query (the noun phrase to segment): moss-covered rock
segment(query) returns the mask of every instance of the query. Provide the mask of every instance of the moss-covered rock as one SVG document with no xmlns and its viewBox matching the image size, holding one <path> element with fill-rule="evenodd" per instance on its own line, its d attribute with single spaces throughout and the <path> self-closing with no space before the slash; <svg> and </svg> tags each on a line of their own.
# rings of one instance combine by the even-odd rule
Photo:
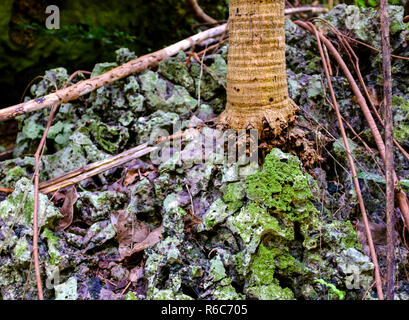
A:
<svg viewBox="0 0 409 320">
<path fill-rule="evenodd" d="M 185 62 L 186 58 L 186 54 L 182 51 L 174 58 L 169 58 L 159 63 L 158 73 L 165 77 L 170 81 L 183 87 L 188 90 L 189 93 L 195 93 L 195 88 L 194 81 L 190 74 Z"/>
<path fill-rule="evenodd" d="M 34 204 L 34 188 L 30 181 L 26 178 L 22 178 L 16 183 L 14 191 L 6 200 L 0 202 L 0 218 L 9 226 L 15 225 L 17 223 L 29 227 L 31 227 Z M 49 203 L 48 198 L 44 195 L 40 193 L 39 196 L 38 223 L 39 227 L 53 227 L 57 221 L 62 216 L 58 209 L 51 203 Z"/>
<path fill-rule="evenodd" d="M 112 191 L 92 192 L 82 191 L 84 192 L 78 192 L 78 199 L 75 204 L 75 208 L 80 214 L 80 216 L 83 220 L 88 221 L 96 222 L 102 220 L 106 220 L 112 212 L 112 211 L 121 209 L 125 205 L 126 197 L 125 195 L 117 192 Z"/>
<path fill-rule="evenodd" d="M 405 146 L 409 146 L 409 101 L 403 97 L 399 96 L 393 97 L 394 121 L 395 126 L 394 131 L 394 137 L 401 145 Z"/>
<path fill-rule="evenodd" d="M 71 277 L 65 282 L 54 287 L 55 291 L 56 300 L 77 300 L 78 296 L 77 291 L 77 280 L 75 277 Z"/>
</svg>

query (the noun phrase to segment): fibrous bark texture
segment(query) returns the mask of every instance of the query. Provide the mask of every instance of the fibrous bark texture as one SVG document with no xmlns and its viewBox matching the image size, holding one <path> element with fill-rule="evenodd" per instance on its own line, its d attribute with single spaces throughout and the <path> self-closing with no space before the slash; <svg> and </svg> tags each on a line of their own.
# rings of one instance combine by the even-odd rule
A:
<svg viewBox="0 0 409 320">
<path fill-rule="evenodd" d="M 284 127 L 292 120 L 296 109 L 294 102 L 289 98 L 286 76 L 284 17 L 284 0 L 264 0 L 260 1 L 238 0 L 231 0 L 229 6 L 229 31 L 230 35 L 228 61 L 227 84 L 227 103 L 225 111 L 220 115 L 220 121 L 235 129 L 242 129 L 253 128 L 261 131 L 263 127 L 263 120 L 267 121 L 275 134 L 279 134 Z"/>
</svg>

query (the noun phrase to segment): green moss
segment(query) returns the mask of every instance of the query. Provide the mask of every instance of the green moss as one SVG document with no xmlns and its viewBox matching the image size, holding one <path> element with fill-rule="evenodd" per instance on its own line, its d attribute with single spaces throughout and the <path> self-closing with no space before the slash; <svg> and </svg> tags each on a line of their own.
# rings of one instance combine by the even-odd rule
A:
<svg viewBox="0 0 409 320">
<path fill-rule="evenodd" d="M 394 116 L 394 125 L 395 123 L 394 132 L 394 138 L 400 143 L 404 145 L 408 143 L 409 137 L 409 101 L 402 97 L 398 96 L 393 96 L 393 107 L 395 115 Z"/>
<path fill-rule="evenodd" d="M 290 240 L 294 239 L 294 232 L 289 228 L 280 225 L 279 221 L 268 213 L 267 209 L 252 202 L 247 205 L 248 206 L 242 208 L 240 212 L 235 215 L 228 218 L 227 225 L 233 232 L 239 234 L 247 248 L 248 252 L 254 253 L 257 247 L 260 242 L 261 236 L 269 233 L 284 239 Z"/>
<path fill-rule="evenodd" d="M 139 300 L 137 296 L 136 296 L 134 292 L 130 291 L 125 295 L 125 300 Z"/>
<path fill-rule="evenodd" d="M 107 72 L 112 69 L 118 66 L 117 63 L 111 63 L 108 62 L 104 63 L 99 63 L 95 65 L 91 75 L 91 78 L 96 77 L 102 74 Z"/>
<path fill-rule="evenodd" d="M 213 281 L 219 281 L 226 277 L 226 273 L 222 260 L 217 256 L 210 261 L 210 266 L 209 275 L 212 277 Z"/>
<path fill-rule="evenodd" d="M 42 234 L 43 238 L 47 239 L 48 248 L 48 252 L 50 257 L 48 261 L 51 265 L 55 265 L 56 266 L 60 263 L 61 259 L 61 255 L 58 249 L 59 244 L 58 239 L 49 228 L 45 228 Z"/>
<path fill-rule="evenodd" d="M 232 285 L 229 285 L 225 286 L 219 285 L 213 292 L 213 298 L 217 300 L 244 300 L 245 296 L 236 292 L 236 291 Z"/>
<path fill-rule="evenodd" d="M 302 167 L 300 161 L 294 156 L 284 154 L 278 149 L 274 149 L 266 158 L 263 170 L 251 175 L 246 178 L 245 187 L 246 193 L 248 198 L 256 203 L 261 204 L 272 210 L 276 213 L 285 213 L 286 218 L 292 221 L 299 221 L 307 217 L 310 209 L 314 211 L 313 206 L 310 200 L 313 198 L 310 188 L 310 181 L 307 176 L 302 171 Z M 309 210 L 292 210 L 299 208 L 306 208 L 306 206 Z"/>
<path fill-rule="evenodd" d="M 182 86 L 187 89 L 190 93 L 194 93 L 195 89 L 194 82 L 188 71 L 188 69 L 185 63 L 186 58 L 186 54 L 182 51 L 174 58 L 169 58 L 159 63 L 158 72 L 166 78 L 174 83 Z"/>
<path fill-rule="evenodd" d="M 231 183 L 226 186 L 226 190 L 223 196 L 223 200 L 227 203 L 229 211 L 235 212 L 237 210 L 241 207 L 242 207 L 243 203 L 241 200 L 243 199 L 245 195 L 244 192 L 243 185 L 240 181 L 235 183 Z"/>
<path fill-rule="evenodd" d="M 27 239 L 25 237 L 21 237 L 23 238 L 18 239 L 15 246 L 13 250 L 14 261 L 19 265 L 23 265 L 28 263 L 31 259 L 31 253 Z"/>
<path fill-rule="evenodd" d="M 22 178 L 27 176 L 26 170 L 23 168 L 19 166 L 17 166 L 7 171 L 6 176 L 2 181 L 5 187 L 14 187 L 16 182 Z"/>
<path fill-rule="evenodd" d="M 246 290 L 246 293 L 251 296 L 261 300 L 294 300 L 295 298 L 293 292 L 288 288 L 281 288 L 276 282 L 271 284 L 258 286 L 250 287 Z"/>
<path fill-rule="evenodd" d="M 175 294 L 171 289 L 159 290 L 155 288 L 153 293 L 149 298 L 153 300 L 193 300 L 193 298 L 183 294 Z"/>
<path fill-rule="evenodd" d="M 272 283 L 274 280 L 274 273 L 276 266 L 274 262 L 275 258 L 279 252 L 276 250 L 271 250 L 267 248 L 263 245 L 260 246 L 257 253 L 254 258 L 251 268 L 252 276 L 252 281 L 258 284 L 264 285 Z"/>
<path fill-rule="evenodd" d="M 58 246 L 58 239 L 50 229 L 46 228 L 45 228 L 42 234 L 42 236 L 48 240 L 49 244 L 51 244 L 55 246 Z"/>
<path fill-rule="evenodd" d="M 248 281 L 250 286 L 254 286 L 269 285 L 275 282 L 275 278 L 274 277 L 276 270 L 279 270 L 281 275 L 284 275 L 289 278 L 292 278 L 294 273 L 301 274 L 305 272 L 305 267 L 296 259 L 288 253 L 288 249 L 284 246 L 280 246 L 269 248 L 262 244 L 259 247 L 257 252 L 253 259 L 252 263 L 249 269 L 251 273 Z"/>
</svg>

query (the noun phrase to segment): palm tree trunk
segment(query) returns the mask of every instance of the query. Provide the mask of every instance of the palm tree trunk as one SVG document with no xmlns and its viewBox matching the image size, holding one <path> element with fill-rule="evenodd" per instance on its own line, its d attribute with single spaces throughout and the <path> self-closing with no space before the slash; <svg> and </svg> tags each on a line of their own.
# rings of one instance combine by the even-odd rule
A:
<svg viewBox="0 0 409 320">
<path fill-rule="evenodd" d="M 259 1 L 241 0 L 230 0 L 229 9 L 229 32 L 230 36 L 229 45 L 227 80 L 227 103 L 225 111 L 220 116 L 220 122 L 234 129 L 244 129 L 253 128 L 261 131 L 263 127 L 263 120 L 267 121 L 277 136 L 285 126 L 293 119 L 296 108 L 295 103 L 289 98 L 286 77 L 284 17 L 284 0 L 263 0 Z"/>
</svg>

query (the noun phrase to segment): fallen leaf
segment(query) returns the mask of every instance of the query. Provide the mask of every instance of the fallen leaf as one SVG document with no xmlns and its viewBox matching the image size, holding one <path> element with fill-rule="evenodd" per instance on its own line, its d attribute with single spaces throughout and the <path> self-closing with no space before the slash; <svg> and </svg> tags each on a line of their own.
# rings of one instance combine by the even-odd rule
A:
<svg viewBox="0 0 409 320">
<path fill-rule="evenodd" d="M 145 171 L 149 169 L 149 165 L 139 159 L 135 159 L 129 164 L 126 175 L 123 182 L 123 186 L 125 187 L 131 185 L 136 179 L 137 178 L 141 179 L 143 175 L 144 176 L 145 176 L 149 173 L 141 174 L 141 169 Z"/>
<path fill-rule="evenodd" d="M 71 186 L 66 190 L 64 202 L 62 207 L 60 211 L 63 216 L 63 217 L 59 222 L 58 226 L 56 228 L 57 232 L 59 230 L 63 230 L 70 226 L 73 220 L 74 205 L 78 198 L 78 195 L 75 186 Z"/>
<path fill-rule="evenodd" d="M 141 266 L 136 266 L 138 267 L 134 267 L 130 272 L 128 279 L 132 282 L 136 282 L 143 277 L 144 272 L 144 268 Z"/>
<path fill-rule="evenodd" d="M 153 245 L 160 241 L 161 231 L 161 227 L 158 228 L 151 232 L 148 226 L 144 223 L 136 219 L 135 215 L 125 210 L 122 210 L 111 213 L 111 221 L 117 233 L 117 240 L 119 244 L 118 250 L 121 258 L 122 259 L 129 257 L 134 254 L 143 250 L 148 247 Z"/>
<path fill-rule="evenodd" d="M 136 179 L 139 175 L 140 170 L 138 169 L 132 169 L 128 171 L 124 179 L 123 185 L 126 186 L 124 187 L 131 185 Z"/>
<path fill-rule="evenodd" d="M 160 226 L 152 231 L 147 237 L 146 239 L 141 242 L 137 244 L 129 251 L 126 254 L 122 259 L 128 258 L 137 253 L 149 247 L 153 246 L 159 242 L 160 242 L 162 238 L 162 234 L 163 226 Z"/>
</svg>

